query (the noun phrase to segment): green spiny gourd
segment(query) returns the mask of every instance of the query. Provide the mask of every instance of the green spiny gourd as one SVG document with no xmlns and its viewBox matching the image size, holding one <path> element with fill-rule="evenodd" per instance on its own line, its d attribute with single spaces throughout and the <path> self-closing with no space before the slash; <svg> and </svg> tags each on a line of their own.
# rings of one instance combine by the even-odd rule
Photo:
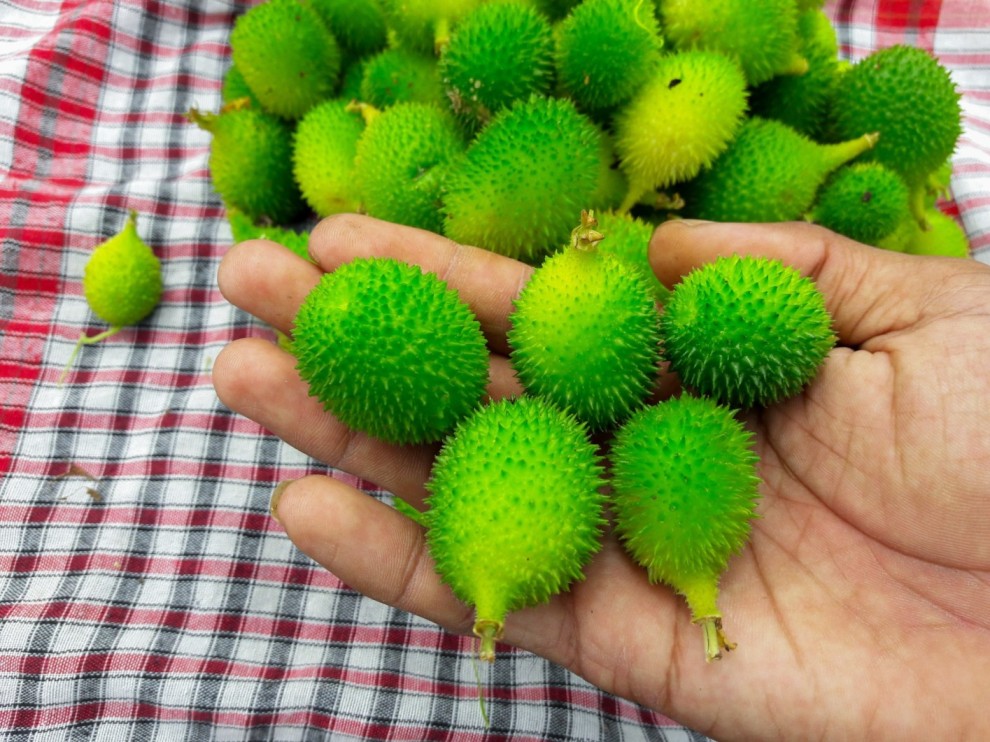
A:
<svg viewBox="0 0 990 742">
<path fill-rule="evenodd" d="M 240 70 L 249 87 L 266 110 L 288 119 L 297 119 L 316 103 L 333 96 L 336 91 L 341 64 L 340 50 L 336 39 L 313 10 L 297 0 L 267 0 L 261 4 L 253 6 L 237 18 L 230 36 L 232 61 Z"/>
<path fill-rule="evenodd" d="M 880 133 L 879 143 L 863 158 L 881 163 L 902 174 L 912 191 L 911 202 L 916 218 L 923 219 L 925 180 L 950 157 L 962 132 L 962 117 L 959 94 L 947 69 L 926 50 L 904 45 L 895 45 L 877 51 L 857 62 L 840 77 L 833 97 L 834 139 L 848 139 L 853 131 L 875 131 Z"/>
<path fill-rule="evenodd" d="M 621 259 L 598 252 L 595 244 L 603 239 L 593 215 L 583 211 L 581 225 L 573 231 L 571 245 L 547 258 L 534 272 L 516 300 L 508 335 L 513 369 L 527 393 L 545 397 L 562 409 L 567 409 L 592 430 L 602 431 L 627 418 L 633 410 L 644 403 L 653 389 L 658 372 L 659 352 L 659 317 L 652 288 L 641 272 Z"/>
<path fill-rule="evenodd" d="M 387 24 L 385 12 L 379 0 L 304 0 L 319 16 L 337 41 L 340 48 L 343 62 L 347 64 L 372 54 L 384 48 L 387 43 Z"/>
<path fill-rule="evenodd" d="M 253 239 L 265 239 L 280 244 L 299 256 L 311 262 L 315 262 L 308 253 L 309 230 L 299 231 L 285 227 L 255 223 L 239 210 L 231 208 L 227 210 L 227 216 L 234 242 L 238 243 Z"/>
<path fill-rule="evenodd" d="M 439 64 L 440 76 L 453 111 L 470 131 L 475 131 L 489 122 L 494 114 L 515 101 L 527 98 L 532 94 L 548 94 L 553 80 L 553 38 L 550 22 L 534 7 L 516 1 L 484 4 L 464 18 L 441 53 Z"/>
<path fill-rule="evenodd" d="M 807 61 L 800 54 L 800 40 L 798 32 L 798 10 L 795 0 L 711 0 L 701 3 L 696 0 L 658 0 L 661 25 L 665 37 L 677 49 L 704 49 L 724 53 L 737 59 L 750 86 L 755 86 L 779 74 L 803 74 L 807 69 Z"/>
<path fill-rule="evenodd" d="M 585 565 L 599 549 L 603 519 L 602 470 L 595 446 L 589 441 L 586 428 L 571 415 L 536 397 L 523 397 L 490 403 L 460 423 L 438 453 L 427 487 L 427 543 L 439 574 L 459 599 L 475 609 L 474 633 L 480 638 L 480 658 L 494 661 L 496 640 L 500 638 L 508 613 L 545 602 L 582 578 Z"/>
<path fill-rule="evenodd" d="M 309 384 L 310 393 L 347 426 L 387 442 L 399 444 L 427 443 L 442 439 L 483 400 L 488 378 L 488 355 L 486 342 L 478 321 L 468 306 L 438 276 L 391 258 L 358 258 L 325 275 L 304 300 L 295 318 L 292 334 L 292 351 L 301 377 Z"/>
<path fill-rule="evenodd" d="M 245 97 L 223 107 L 219 114 L 205 113 L 192 109 L 188 115 L 189 119 L 211 134 L 209 166 L 212 185 L 227 207 L 241 210 L 254 221 L 267 220 L 276 224 L 289 224 L 304 212 L 305 204 L 294 178 L 292 164 L 293 130 L 285 121 L 274 115 L 252 107 Z"/>
<path fill-rule="evenodd" d="M 509 257 L 535 262 L 567 242 L 575 214 L 597 205 L 589 202 L 599 191 L 604 166 L 601 159 L 606 150 L 601 143 L 602 131 L 567 99 L 534 96 L 501 111 L 475 138 L 464 156 L 447 174 L 444 197 L 444 234 L 457 242 L 480 246 Z"/>
<path fill-rule="evenodd" d="M 618 208 L 628 192 L 628 180 L 620 168 L 613 137 L 609 131 L 602 128 L 599 132 L 599 174 L 597 187 L 588 202 L 596 208 L 602 210 L 614 210 Z"/>
<path fill-rule="evenodd" d="M 451 113 L 435 105 L 410 102 L 396 104 L 382 111 L 365 106 L 360 107 L 369 123 L 358 141 L 355 162 L 358 186 L 366 212 L 372 216 L 388 221 L 438 232 L 442 230 L 441 193 L 443 181 L 442 174 L 449 162 L 463 152 L 466 143 Z"/>
<path fill-rule="evenodd" d="M 662 353 L 684 385 L 700 394 L 735 407 L 746 408 L 770 404 L 796 395 L 813 379 L 836 340 L 826 302 L 812 280 L 778 260 L 751 256 L 721 257 L 690 272 L 674 288 L 661 317 Z"/>
<path fill-rule="evenodd" d="M 654 298 L 661 304 L 666 301 L 669 291 L 657 277 L 653 270 L 649 260 L 649 246 L 655 229 L 654 225 L 628 213 L 620 213 L 616 211 L 604 211 L 595 213 L 599 224 L 598 231 L 607 237 L 597 244 L 598 253 L 614 256 L 628 263 L 641 273 L 653 289 Z"/>
<path fill-rule="evenodd" d="M 390 27 L 394 32 L 400 45 L 422 53 L 432 54 L 439 53 L 450 40 L 451 34 L 461 20 L 482 4 L 485 0 L 385 0 L 384 4 Z"/>
<path fill-rule="evenodd" d="M 249 99 L 249 106 L 260 109 L 261 105 L 248 86 L 242 74 L 235 64 L 231 64 L 223 78 L 221 93 L 221 100 L 224 105 L 231 104 L 244 98 Z"/>
<path fill-rule="evenodd" d="M 828 132 L 832 106 L 832 97 L 839 78 L 838 40 L 835 29 L 827 15 L 820 9 L 803 11 L 798 17 L 798 30 L 801 43 L 801 52 L 808 62 L 808 71 L 801 75 L 778 75 L 756 87 L 750 94 L 750 113 L 781 121 L 814 140 L 823 140 Z"/>
<path fill-rule="evenodd" d="M 627 101 L 647 82 L 659 57 L 662 41 L 652 3 L 635 0 L 585 0 L 573 9 L 558 27 L 554 60 L 562 90 L 574 99 L 580 109 L 589 112 L 607 112 Z"/>
<path fill-rule="evenodd" d="M 356 184 L 355 161 L 358 141 L 364 129 L 364 118 L 341 99 L 330 99 L 311 108 L 299 122 L 295 130 L 293 154 L 293 173 L 304 199 L 319 217 L 342 212 L 356 212 L 361 210 L 361 200 Z"/>
<path fill-rule="evenodd" d="M 866 244 L 875 245 L 894 232 L 903 220 L 910 218 L 908 187 L 901 176 L 894 171 L 876 162 L 854 162 L 839 168 L 829 176 L 817 195 L 815 204 L 808 215 L 808 219 L 847 237 Z"/>
<path fill-rule="evenodd" d="M 346 66 L 342 72 L 340 87 L 338 91 L 337 98 L 347 101 L 356 101 L 362 98 L 361 91 L 361 87 L 368 62 L 372 59 L 374 55 L 370 57 L 365 57 L 355 61 Z"/>
<path fill-rule="evenodd" d="M 684 188 L 685 214 L 697 218 L 727 222 L 775 222 L 801 219 L 812 205 L 818 189 L 832 171 L 869 150 L 878 139 L 875 133 L 864 134 L 855 139 L 833 144 L 822 144 L 810 139 L 781 122 L 754 116 L 745 120 L 735 138 L 723 153 Z"/>
<path fill-rule="evenodd" d="M 902 251 L 912 254 L 964 258 L 970 256 L 970 245 L 966 233 L 958 221 L 935 206 L 928 206 L 923 213 L 928 229 L 921 229 L 915 221 L 910 222 L 908 234 Z"/>
<path fill-rule="evenodd" d="M 747 103 L 746 83 L 738 65 L 724 54 L 706 51 L 684 51 L 663 56 L 649 80 L 617 114 L 615 122 L 615 147 L 629 182 L 629 190 L 620 210 L 627 211 L 651 192 L 691 178 L 723 152 L 737 132 L 742 122 Z"/>
<path fill-rule="evenodd" d="M 401 48 L 388 48 L 372 56 L 365 62 L 359 97 L 363 103 L 379 108 L 386 108 L 400 102 L 416 102 L 440 105 L 445 104 L 445 100 L 436 57 Z"/>
<path fill-rule="evenodd" d="M 85 300 L 92 311 L 103 321 L 110 325 L 110 329 L 93 336 L 81 335 L 64 367 L 59 383 L 64 379 L 82 346 L 97 343 L 119 332 L 123 327 L 135 325 L 149 315 L 159 303 L 163 288 L 160 263 L 149 246 L 141 238 L 137 231 L 137 214 L 132 210 L 122 230 L 96 247 L 86 262 L 82 283 Z"/>
<path fill-rule="evenodd" d="M 563 20 L 571 10 L 581 2 L 581 0 L 533 0 L 533 5 L 543 12 L 551 21 L 555 22 Z"/>
<path fill-rule="evenodd" d="M 760 493 L 752 435 L 735 417 L 732 410 L 709 399 L 685 394 L 640 410 L 617 432 L 611 449 L 612 469 L 611 503 L 618 535 L 633 559 L 647 570 L 650 581 L 666 584 L 685 597 L 694 621 L 703 628 L 706 660 L 720 659 L 722 651 L 735 648 L 722 631 L 722 615 L 718 605 L 718 584 L 731 559 L 748 541 Z"/>
</svg>

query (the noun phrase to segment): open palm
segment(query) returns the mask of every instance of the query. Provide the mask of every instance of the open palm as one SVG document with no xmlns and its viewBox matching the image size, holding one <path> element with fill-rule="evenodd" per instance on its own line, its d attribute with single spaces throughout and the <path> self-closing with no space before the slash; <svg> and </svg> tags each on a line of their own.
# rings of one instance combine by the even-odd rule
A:
<svg viewBox="0 0 990 742">
<path fill-rule="evenodd" d="M 859 245 L 807 224 L 729 225 L 672 221 L 656 230 L 650 256 L 658 276 L 669 285 L 693 267 L 725 253 L 759 254 L 782 259 L 816 280 L 835 319 L 840 343 L 804 394 L 748 416 L 756 434 L 763 496 L 750 544 L 732 561 L 720 587 L 724 628 L 739 648 L 719 663 L 705 663 L 702 638 L 679 597 L 663 586 L 651 585 L 610 534 L 587 570 L 587 579 L 548 604 L 509 615 L 503 640 L 562 664 L 597 685 L 720 739 L 903 738 L 952 734 L 973 739 L 990 737 L 984 710 L 990 659 L 990 269 L 973 261 L 905 256 Z M 220 268 L 220 289 L 231 302 L 287 333 L 298 305 L 323 272 L 359 256 L 393 256 L 439 274 L 476 310 L 493 352 L 489 394 L 499 397 L 520 392 L 506 357 L 507 317 L 531 267 L 421 231 L 349 215 L 324 220 L 310 238 L 311 265 L 272 243 L 248 242 L 231 249 Z M 371 597 L 427 617 L 455 632 L 470 632 L 473 616 L 436 577 L 420 525 L 339 480 L 308 476 L 281 491 L 277 517 L 298 547 L 354 588 Z M 289 355 L 263 339 L 243 339 L 229 345 L 216 361 L 213 381 L 227 406 L 257 421 L 300 450 L 421 506 L 435 447 L 393 447 L 346 429 L 308 395 Z"/>
</svg>

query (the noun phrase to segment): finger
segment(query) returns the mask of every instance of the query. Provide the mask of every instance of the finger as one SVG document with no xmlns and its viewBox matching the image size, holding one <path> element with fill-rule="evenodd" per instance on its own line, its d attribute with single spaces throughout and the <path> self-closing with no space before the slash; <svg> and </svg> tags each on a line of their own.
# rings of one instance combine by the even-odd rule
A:
<svg viewBox="0 0 990 742">
<path fill-rule="evenodd" d="M 355 591 L 378 601 L 423 617 L 457 634 L 471 634 L 475 616 L 473 608 L 458 600 L 439 577 L 425 540 L 425 530 L 407 516 L 345 483 L 328 477 L 313 475 L 279 486 L 271 510 L 297 547 Z M 503 640 L 582 673 L 600 684 L 612 682 L 601 671 L 610 665 L 609 652 L 614 652 L 615 625 L 642 626 L 640 636 L 658 634 L 649 651 L 658 658 L 656 663 L 644 662 L 651 675 L 672 650 L 674 631 L 663 631 L 679 618 L 686 625 L 688 616 L 673 609 L 676 599 L 667 591 L 646 587 L 646 576 L 615 547 L 597 556 L 588 569 L 588 582 L 598 583 L 592 588 L 582 581 L 573 586 L 574 591 L 557 596 L 549 602 L 508 614 Z M 575 641 L 581 622 L 588 622 L 582 631 L 592 638 L 588 648 Z M 580 655 L 578 648 L 587 650 L 591 658 Z"/>
<path fill-rule="evenodd" d="M 323 408 L 319 400 L 309 394 L 309 387 L 296 370 L 294 358 L 270 342 L 257 338 L 246 338 L 231 343 L 218 356 L 213 365 L 213 382 L 220 400 L 231 409 L 255 421 L 297 449 L 331 466 L 373 483 L 398 495 L 414 504 L 420 504 L 425 493 L 423 487 L 437 446 L 394 446 L 350 429 Z M 506 358 L 495 356 L 492 361 L 488 394 L 495 399 L 520 394 L 520 388 Z"/>
<path fill-rule="evenodd" d="M 878 337 L 918 323 L 921 301 L 932 284 L 934 274 L 945 270 L 945 261 L 906 255 L 857 243 L 819 226 L 802 222 L 763 224 L 737 224 L 683 220 L 673 220 L 660 225 L 654 233 L 650 246 L 650 260 L 656 274 L 667 286 L 671 286 L 692 269 L 723 255 L 756 255 L 779 259 L 813 279 L 824 296 L 841 341 L 856 346 Z"/>
<path fill-rule="evenodd" d="M 387 505 L 344 483 L 325 476 L 310 476 L 285 485 L 271 509 L 297 547 L 353 589 L 375 600 L 424 617 L 454 632 L 469 633 L 473 622 L 472 611 L 454 597 L 450 589 L 440 582 L 427 549 L 423 529 L 415 522 Z"/>
<path fill-rule="evenodd" d="M 232 246 L 224 256 L 218 270 L 218 285 L 223 296 L 232 304 L 285 333 L 290 333 L 296 312 L 306 296 L 319 281 L 324 272 L 320 268 L 277 243 L 265 240 L 249 240 Z"/>
<path fill-rule="evenodd" d="M 358 257 L 392 257 L 434 273 L 454 289 L 476 314 L 493 349 L 506 354 L 505 336 L 509 326 L 508 317 L 513 309 L 513 301 L 532 273 L 532 267 L 520 262 L 477 247 L 465 246 L 428 231 L 395 224 L 360 215 L 340 214 L 321 220 L 310 236 L 310 254 L 324 270 L 331 271 L 340 265 Z"/>
<path fill-rule="evenodd" d="M 421 503 L 425 494 L 424 483 L 429 473 L 435 451 L 432 446 L 394 446 L 350 429 L 325 410 L 319 400 L 309 395 L 308 385 L 298 376 L 293 357 L 269 342 L 256 338 L 246 338 L 230 344 L 216 358 L 213 368 L 213 382 L 220 400 L 232 410 L 253 420 L 295 448 L 329 465 L 384 488 L 415 504 Z"/>
</svg>

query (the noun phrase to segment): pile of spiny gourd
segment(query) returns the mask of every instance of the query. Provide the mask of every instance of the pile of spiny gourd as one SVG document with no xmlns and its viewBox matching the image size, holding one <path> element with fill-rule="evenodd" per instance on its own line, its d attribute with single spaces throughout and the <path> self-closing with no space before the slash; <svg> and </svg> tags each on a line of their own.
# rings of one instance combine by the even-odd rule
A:
<svg viewBox="0 0 990 742">
<path fill-rule="evenodd" d="M 492 660 L 507 614 L 569 589 L 600 546 L 607 502 L 621 543 L 650 576 L 683 594 L 703 632 L 708 660 L 730 648 L 717 603 L 719 577 L 749 536 L 759 485 L 752 437 L 735 412 L 787 400 L 810 384 L 836 340 L 824 299 L 811 280 L 773 259 L 731 257 L 698 268 L 668 292 L 649 270 L 646 251 L 654 223 L 679 215 L 725 221 L 813 220 L 870 245 L 966 255 L 966 236 L 934 206 L 961 130 L 959 97 L 945 68 L 921 49 L 895 45 L 852 65 L 839 61 L 834 31 L 818 2 L 803 0 L 530 0 L 269 0 L 238 17 L 231 35 L 233 64 L 225 81 L 223 110 L 189 116 L 212 134 L 210 169 L 238 239 L 264 235 L 305 254 L 306 234 L 292 229 L 307 218 L 352 210 L 428 230 L 537 265 L 510 314 L 510 361 L 524 393 L 516 398 L 488 400 L 489 349 L 471 308 L 436 276 L 390 258 L 355 260 L 326 275 L 301 305 L 287 346 L 312 394 L 349 427 L 395 445 L 438 444 L 425 512 L 402 509 L 422 524 L 439 574 L 475 612 L 482 657 Z M 659 403 L 653 397 L 663 361 L 679 376 L 684 392 Z"/>
<path fill-rule="evenodd" d="M 249 236 L 259 229 L 298 248 L 306 242 L 288 229 L 312 218 L 353 210 L 444 234 L 455 240 L 535 263 L 565 244 L 580 209 L 647 226 L 675 215 L 734 222 L 809 219 L 867 244 L 908 251 L 967 255 L 966 235 L 934 203 L 948 182 L 950 157 L 962 130 L 959 97 L 945 67 L 923 50 L 901 45 L 881 50 L 853 65 L 840 60 L 834 28 L 817 0 L 715 0 L 702 5 L 688 0 L 269 0 L 238 16 L 230 37 L 232 63 L 223 85 L 224 107 L 217 113 L 190 112 L 193 119 L 213 134 L 210 167 L 213 183 L 230 210 L 236 238 Z"/>
</svg>

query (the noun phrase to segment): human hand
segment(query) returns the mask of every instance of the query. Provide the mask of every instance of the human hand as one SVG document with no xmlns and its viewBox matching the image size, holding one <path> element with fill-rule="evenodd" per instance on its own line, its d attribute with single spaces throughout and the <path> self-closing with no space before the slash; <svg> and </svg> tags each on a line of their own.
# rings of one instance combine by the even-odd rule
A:
<svg viewBox="0 0 990 742">
<path fill-rule="evenodd" d="M 763 498 L 749 545 L 732 560 L 719 588 L 726 632 L 739 646 L 720 663 L 707 663 L 686 605 L 666 587 L 651 584 L 610 533 L 580 583 L 548 604 L 509 614 L 503 640 L 561 664 L 595 684 L 719 739 L 990 737 L 982 707 L 990 670 L 990 554 L 990 269 L 973 261 L 906 256 L 863 246 L 809 224 L 729 225 L 669 222 L 655 232 L 650 256 L 658 276 L 669 286 L 695 265 L 732 252 L 778 257 L 816 280 L 835 319 L 840 340 L 814 382 L 800 396 L 746 416 L 757 438 Z M 321 275 L 356 257 L 389 255 L 436 272 L 477 312 L 493 353 L 489 393 L 495 398 L 520 392 L 507 359 L 507 317 L 531 267 L 424 232 L 349 214 L 322 221 L 310 240 L 315 266 L 268 242 L 247 242 L 227 254 L 219 272 L 220 289 L 231 302 L 287 333 L 296 309 Z M 429 618 L 452 631 L 469 634 L 474 617 L 437 578 L 419 524 L 345 483 L 328 477 L 306 477 L 281 490 L 276 515 L 295 545 L 350 586 L 370 597 Z M 395 447 L 343 428 L 309 393 L 290 356 L 273 344 L 254 337 L 233 342 L 215 361 L 214 380 L 221 401 L 310 455 L 421 507 L 435 446 Z"/>
</svg>

